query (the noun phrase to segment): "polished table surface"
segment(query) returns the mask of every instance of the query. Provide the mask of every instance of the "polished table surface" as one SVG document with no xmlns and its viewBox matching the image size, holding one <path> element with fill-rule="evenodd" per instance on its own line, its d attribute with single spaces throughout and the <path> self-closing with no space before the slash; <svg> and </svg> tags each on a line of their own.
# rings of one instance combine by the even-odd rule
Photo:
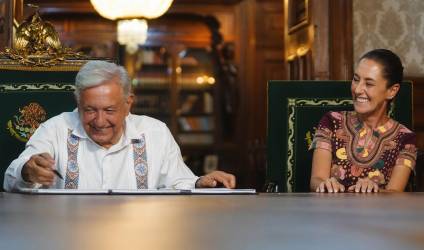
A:
<svg viewBox="0 0 424 250">
<path fill-rule="evenodd" d="M 356 249 L 424 249 L 424 193 L 386 194 L 317 194 L 313 193 L 297 194 L 221 195 L 120 195 L 33 195 L 0 193 L 0 249 Z"/>
</svg>

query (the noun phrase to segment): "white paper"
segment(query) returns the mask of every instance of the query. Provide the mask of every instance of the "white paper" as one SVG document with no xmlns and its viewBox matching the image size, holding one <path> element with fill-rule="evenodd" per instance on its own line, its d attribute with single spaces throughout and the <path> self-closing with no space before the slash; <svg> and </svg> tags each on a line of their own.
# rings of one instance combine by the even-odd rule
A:
<svg viewBox="0 0 424 250">
<path fill-rule="evenodd" d="M 218 188 L 195 188 L 197 189 L 192 189 L 189 191 L 193 194 L 256 194 L 256 190 L 254 189 L 238 189 Z"/>
<path fill-rule="evenodd" d="M 19 189 L 19 192 L 25 193 L 38 194 L 108 194 L 110 190 L 96 189 L 38 189 L 26 188 L 23 188 Z"/>
<path fill-rule="evenodd" d="M 180 194 L 184 192 L 182 190 L 170 189 L 140 189 L 136 190 L 132 189 L 114 189 L 109 193 L 114 194 Z"/>
<path fill-rule="evenodd" d="M 107 194 L 118 195 L 123 194 L 146 195 L 153 195 L 170 194 L 179 195 L 202 194 L 256 194 L 256 189 L 239 189 L 217 188 L 202 188 L 182 190 L 168 189 L 141 189 L 137 190 L 129 189 L 111 189 L 107 190 L 99 189 L 40 189 L 22 188 L 18 191 L 22 193 L 37 194 Z"/>
</svg>

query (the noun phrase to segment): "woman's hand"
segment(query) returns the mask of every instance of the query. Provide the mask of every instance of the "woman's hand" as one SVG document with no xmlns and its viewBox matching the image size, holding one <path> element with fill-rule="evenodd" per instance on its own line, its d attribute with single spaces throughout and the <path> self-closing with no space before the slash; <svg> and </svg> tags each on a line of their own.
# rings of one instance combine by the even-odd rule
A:
<svg viewBox="0 0 424 250">
<path fill-rule="evenodd" d="M 343 192 L 345 191 L 345 187 L 337 181 L 337 179 L 333 177 L 327 179 L 326 180 L 321 182 L 318 186 L 316 190 L 316 192 L 326 192 L 326 191 L 330 193 L 334 192 L 335 193 L 339 192 Z"/>
<path fill-rule="evenodd" d="M 379 192 L 379 188 L 377 183 L 368 178 L 367 178 L 358 179 L 358 180 L 356 184 L 349 187 L 348 190 L 348 191 L 360 193 L 359 192 L 365 193 L 368 192 L 368 193 L 373 192 Z"/>
</svg>

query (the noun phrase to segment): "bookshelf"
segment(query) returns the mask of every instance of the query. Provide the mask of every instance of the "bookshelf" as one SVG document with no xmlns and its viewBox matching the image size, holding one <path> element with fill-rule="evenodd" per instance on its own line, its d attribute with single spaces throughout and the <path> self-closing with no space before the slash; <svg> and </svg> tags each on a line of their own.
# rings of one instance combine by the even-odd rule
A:
<svg viewBox="0 0 424 250">
<path fill-rule="evenodd" d="M 146 115 L 158 119 L 166 123 L 180 147 L 185 162 L 195 174 L 200 175 L 230 163 L 224 162 L 229 154 L 223 145 L 223 141 L 221 117 L 219 102 L 220 96 L 220 75 L 219 54 L 217 47 L 219 40 L 211 40 L 219 31 L 211 29 L 203 16 L 187 16 L 183 18 L 172 16 L 157 20 L 157 27 L 154 22 L 149 28 L 153 35 L 149 37 L 147 43 L 139 48 L 138 52 L 134 55 L 125 54 L 124 61 L 126 66 L 133 78 L 133 90 L 135 94 L 135 102 L 131 111 L 133 114 Z M 171 22 L 173 25 L 162 25 L 163 22 Z"/>
<path fill-rule="evenodd" d="M 135 71 L 133 71 L 132 76 L 133 91 L 135 95 L 135 102 L 131 111 L 135 114 L 141 114 L 153 117 L 162 121 L 171 126 L 172 120 L 171 89 L 171 80 L 169 72 L 169 68 L 170 68 L 168 56 L 165 48 L 158 46 L 147 46 L 139 49 L 136 55 L 132 55 L 130 60 Z"/>
</svg>

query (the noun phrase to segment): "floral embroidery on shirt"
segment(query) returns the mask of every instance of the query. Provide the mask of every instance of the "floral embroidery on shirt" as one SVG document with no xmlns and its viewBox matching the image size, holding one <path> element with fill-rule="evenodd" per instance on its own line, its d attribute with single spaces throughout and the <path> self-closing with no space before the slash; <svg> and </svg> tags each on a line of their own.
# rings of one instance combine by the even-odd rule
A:
<svg viewBox="0 0 424 250">
<path fill-rule="evenodd" d="M 378 184 L 385 184 L 385 181 L 384 174 L 379 171 L 380 170 L 376 170 L 368 173 L 368 178 L 374 182 Z"/>
<path fill-rule="evenodd" d="M 346 160 L 347 158 L 346 149 L 344 148 L 340 148 L 336 151 L 336 155 L 338 159 L 342 160 Z"/>
<path fill-rule="evenodd" d="M 349 139 L 347 134 L 346 134 L 344 130 L 340 129 L 337 129 L 336 132 L 336 137 L 344 141 L 347 141 Z"/>
<path fill-rule="evenodd" d="M 385 150 L 394 150 L 396 147 L 396 142 L 392 140 L 388 141 L 385 143 Z"/>
<path fill-rule="evenodd" d="M 363 168 L 359 167 L 356 165 L 352 165 L 351 170 L 352 175 L 356 177 L 359 177 L 361 174 L 363 170 Z"/>
<path fill-rule="evenodd" d="M 68 152 L 68 157 L 66 174 L 65 183 L 65 189 L 77 189 L 78 187 L 79 174 L 79 170 L 77 158 L 79 142 L 79 137 L 76 136 L 72 134 L 72 130 L 68 130 L 67 146 Z"/>
<path fill-rule="evenodd" d="M 148 175 L 148 168 L 147 159 L 146 146 L 144 133 L 139 140 L 133 140 L 133 150 L 134 166 L 135 176 L 136 174 L 137 189 L 147 189 L 148 187 L 147 179 Z"/>
<path fill-rule="evenodd" d="M 337 165 L 333 165 L 332 169 L 331 170 L 331 176 L 334 176 L 336 179 L 343 180 L 345 179 L 346 171 L 342 166 Z"/>
</svg>

